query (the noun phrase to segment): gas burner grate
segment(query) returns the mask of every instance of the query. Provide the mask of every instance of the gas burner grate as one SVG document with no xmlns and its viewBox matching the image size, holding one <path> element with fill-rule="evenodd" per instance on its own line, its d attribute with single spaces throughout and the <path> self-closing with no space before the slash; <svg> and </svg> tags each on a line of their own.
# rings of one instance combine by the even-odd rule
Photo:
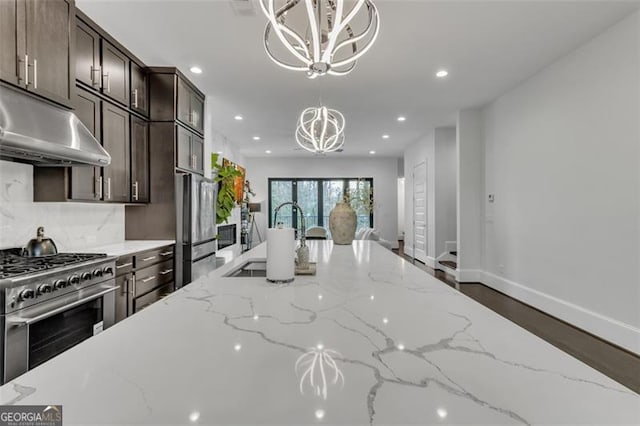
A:
<svg viewBox="0 0 640 426">
<path fill-rule="evenodd" d="M 6 250 L 0 250 L 0 279 L 11 278 L 20 275 L 38 272 L 45 270 L 57 268 L 87 261 L 106 257 L 106 254 L 61 253 L 55 255 L 42 257 L 24 257 L 20 255 L 21 249 L 8 249 Z"/>
</svg>

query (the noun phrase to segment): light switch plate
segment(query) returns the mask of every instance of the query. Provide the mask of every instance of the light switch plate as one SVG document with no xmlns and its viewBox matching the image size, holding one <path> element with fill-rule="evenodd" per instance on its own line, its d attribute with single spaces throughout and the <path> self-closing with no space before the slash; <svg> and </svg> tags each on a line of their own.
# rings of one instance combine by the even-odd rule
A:
<svg viewBox="0 0 640 426">
<path fill-rule="evenodd" d="M 488 201 L 491 203 L 495 202 L 494 201 L 494 194 L 489 194 L 488 197 Z"/>
</svg>

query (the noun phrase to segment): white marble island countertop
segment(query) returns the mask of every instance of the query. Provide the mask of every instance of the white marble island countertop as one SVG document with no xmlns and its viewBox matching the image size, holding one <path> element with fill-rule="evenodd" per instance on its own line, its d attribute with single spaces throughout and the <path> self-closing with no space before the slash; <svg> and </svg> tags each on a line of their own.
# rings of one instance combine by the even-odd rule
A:
<svg viewBox="0 0 640 426">
<path fill-rule="evenodd" d="M 357 241 L 351 246 L 333 246 L 331 242 L 312 241 L 311 258 L 317 261 L 317 276 L 299 277 L 291 285 L 271 285 L 263 278 L 222 278 L 224 274 L 247 259 L 265 258 L 264 244 L 168 297 L 0 388 L 0 404 L 63 404 L 64 424 L 154 425 L 217 424 L 502 424 L 640 424 L 640 396 L 442 283 L 374 242 Z"/>
</svg>

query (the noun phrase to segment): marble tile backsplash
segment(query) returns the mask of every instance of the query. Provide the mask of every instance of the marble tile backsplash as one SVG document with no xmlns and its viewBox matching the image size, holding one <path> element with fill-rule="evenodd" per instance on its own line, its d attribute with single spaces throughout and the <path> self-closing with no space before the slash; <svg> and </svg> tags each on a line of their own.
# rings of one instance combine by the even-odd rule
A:
<svg viewBox="0 0 640 426">
<path fill-rule="evenodd" d="M 46 235 L 54 240 L 59 251 L 79 251 L 89 247 L 120 242 L 125 239 L 124 232 L 124 206 L 116 204 L 68 203 L 33 202 L 33 166 L 14 162 L 0 161 L 0 248 L 19 247 L 24 246 L 30 239 L 35 237 L 37 226 L 44 226 Z"/>
</svg>

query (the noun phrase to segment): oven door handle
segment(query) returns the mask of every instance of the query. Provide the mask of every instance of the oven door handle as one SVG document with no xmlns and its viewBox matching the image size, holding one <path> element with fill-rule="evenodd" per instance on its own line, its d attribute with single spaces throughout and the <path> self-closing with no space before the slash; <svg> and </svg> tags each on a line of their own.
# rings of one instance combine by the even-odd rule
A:
<svg viewBox="0 0 640 426">
<path fill-rule="evenodd" d="M 6 320 L 9 324 L 18 326 L 25 325 L 29 325 L 37 322 L 72 308 L 83 304 L 99 298 L 118 289 L 118 286 L 112 286 L 90 296 L 77 300 L 41 314 L 34 317 L 17 317 Z"/>
</svg>

